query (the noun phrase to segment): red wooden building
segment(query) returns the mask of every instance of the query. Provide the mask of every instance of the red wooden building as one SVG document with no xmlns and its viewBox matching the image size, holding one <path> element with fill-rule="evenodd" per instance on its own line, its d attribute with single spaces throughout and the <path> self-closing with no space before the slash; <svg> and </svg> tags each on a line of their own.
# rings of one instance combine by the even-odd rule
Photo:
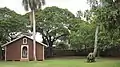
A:
<svg viewBox="0 0 120 67">
<path fill-rule="evenodd" d="M 30 61 L 34 60 L 33 49 L 34 48 L 33 45 L 33 39 L 29 38 L 31 37 L 26 36 L 22 36 L 18 38 L 13 40 L 14 41 L 11 41 L 1 46 L 5 49 L 5 53 L 4 57 L 5 55 L 5 60 L 13 60 L 18 61 L 16 60 L 25 61 Z M 46 45 L 42 43 L 36 41 L 36 59 L 39 60 L 44 60 L 44 48 Z"/>
</svg>

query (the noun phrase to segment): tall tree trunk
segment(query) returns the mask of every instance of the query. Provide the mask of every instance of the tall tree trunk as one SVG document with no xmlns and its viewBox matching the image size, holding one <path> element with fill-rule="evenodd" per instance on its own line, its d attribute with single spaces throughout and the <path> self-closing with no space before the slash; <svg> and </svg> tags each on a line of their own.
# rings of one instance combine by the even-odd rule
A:
<svg viewBox="0 0 120 67">
<path fill-rule="evenodd" d="M 48 57 L 52 57 L 53 55 L 53 46 L 52 48 L 53 42 L 49 42 L 48 53 Z"/>
<path fill-rule="evenodd" d="M 94 51 L 93 52 L 95 57 L 97 52 L 97 47 L 98 35 L 99 26 L 97 26 L 96 29 L 95 34 L 95 38 L 94 47 Z"/>
<path fill-rule="evenodd" d="M 33 13 L 31 11 L 29 14 L 30 25 L 32 28 L 33 20 Z"/>
<path fill-rule="evenodd" d="M 36 33 L 36 26 L 35 17 L 35 13 L 33 9 L 32 12 L 33 18 L 32 16 L 33 20 L 33 45 L 34 49 L 33 50 L 34 59 L 36 62 L 36 41 L 35 37 Z"/>
</svg>

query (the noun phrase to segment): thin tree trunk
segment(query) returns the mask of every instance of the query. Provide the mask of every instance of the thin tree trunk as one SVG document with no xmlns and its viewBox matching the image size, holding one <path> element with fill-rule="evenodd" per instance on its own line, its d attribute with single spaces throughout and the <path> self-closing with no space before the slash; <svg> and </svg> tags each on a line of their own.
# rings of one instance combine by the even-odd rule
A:
<svg viewBox="0 0 120 67">
<path fill-rule="evenodd" d="M 97 52 L 97 47 L 98 35 L 99 26 L 97 26 L 96 29 L 95 34 L 95 38 L 94 47 L 94 51 L 93 52 L 95 57 Z"/>
<path fill-rule="evenodd" d="M 33 51 L 34 55 L 33 53 L 34 57 L 34 61 L 36 61 L 36 41 L 35 37 L 36 33 L 36 28 L 35 15 L 34 10 L 32 10 L 33 20 L 33 47 L 34 47 Z"/>
</svg>

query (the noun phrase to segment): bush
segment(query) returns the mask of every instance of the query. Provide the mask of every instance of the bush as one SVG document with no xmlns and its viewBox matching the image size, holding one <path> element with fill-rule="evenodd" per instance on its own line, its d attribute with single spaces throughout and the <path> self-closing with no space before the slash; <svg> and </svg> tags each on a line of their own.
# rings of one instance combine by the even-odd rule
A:
<svg viewBox="0 0 120 67">
<path fill-rule="evenodd" d="M 89 53 L 87 57 L 87 62 L 95 62 L 95 57 L 93 53 Z"/>
</svg>

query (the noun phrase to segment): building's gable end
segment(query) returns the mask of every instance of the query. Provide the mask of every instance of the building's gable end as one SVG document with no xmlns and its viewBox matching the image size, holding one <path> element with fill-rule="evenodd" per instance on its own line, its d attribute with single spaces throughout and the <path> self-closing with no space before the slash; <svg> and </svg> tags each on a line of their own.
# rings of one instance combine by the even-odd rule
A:
<svg viewBox="0 0 120 67">
<path fill-rule="evenodd" d="M 24 38 L 31 39 L 29 40 L 33 41 L 33 39 L 27 36 L 22 36 L 20 37 L 19 37 L 5 44 L 0 47 L 3 47 L 9 45 L 12 43 L 16 42 L 16 41 Z M 38 43 L 43 46 L 47 46 L 46 47 L 48 46 L 44 44 L 37 41 L 35 42 Z"/>
</svg>

